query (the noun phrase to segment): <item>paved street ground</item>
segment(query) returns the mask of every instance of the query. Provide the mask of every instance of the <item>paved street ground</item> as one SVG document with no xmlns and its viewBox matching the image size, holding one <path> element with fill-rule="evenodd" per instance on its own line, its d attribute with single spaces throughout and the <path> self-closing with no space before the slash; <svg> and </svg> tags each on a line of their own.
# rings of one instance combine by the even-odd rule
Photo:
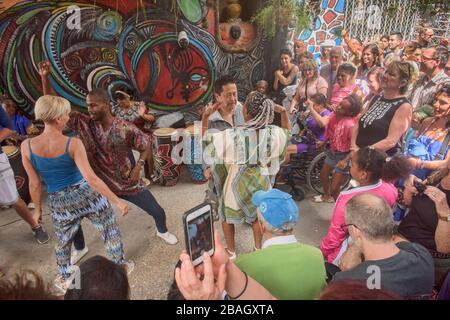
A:
<svg viewBox="0 0 450 320">
<path fill-rule="evenodd" d="M 175 187 L 163 187 L 156 185 L 150 186 L 150 190 L 166 211 L 168 228 L 180 239 L 178 245 L 170 246 L 156 236 L 156 229 L 153 219 L 132 204 L 130 212 L 127 217 L 119 217 L 118 220 L 125 248 L 126 257 L 135 261 L 136 267 L 134 271 L 130 276 L 132 299 L 165 299 L 169 288 L 173 280 L 173 271 L 179 255 L 185 245 L 182 224 L 182 216 L 185 211 L 199 204 L 203 201 L 207 185 L 194 185 L 187 174 L 183 172 L 180 182 Z M 22 221 L 11 223 L 19 218 L 14 210 L 0 210 L 0 266 L 7 276 L 11 276 L 20 269 L 33 269 L 43 276 L 45 280 L 52 282 L 56 275 L 56 266 L 54 252 L 54 240 L 52 224 L 47 210 L 44 209 L 43 225 L 52 237 L 49 243 L 45 245 L 38 245 L 32 236 L 28 225 Z M 298 203 L 300 215 L 299 223 L 295 230 L 295 234 L 301 242 L 315 246 L 319 246 L 321 240 L 326 233 L 333 208 L 333 204 L 318 204 L 312 203 L 310 197 Z M 101 238 L 89 221 L 84 220 L 83 227 L 89 252 L 85 258 L 97 255 L 106 255 Z M 236 231 L 237 251 L 238 255 L 252 250 L 254 244 L 250 226 L 239 226 Z"/>
</svg>

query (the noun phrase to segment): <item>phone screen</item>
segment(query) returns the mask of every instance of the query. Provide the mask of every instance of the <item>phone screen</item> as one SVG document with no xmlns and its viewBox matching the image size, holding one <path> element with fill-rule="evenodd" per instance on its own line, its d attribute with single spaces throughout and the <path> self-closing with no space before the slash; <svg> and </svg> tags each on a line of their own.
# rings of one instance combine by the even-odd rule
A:
<svg viewBox="0 0 450 320">
<path fill-rule="evenodd" d="M 201 258 L 204 252 L 206 252 L 210 255 L 212 255 L 214 251 L 213 238 L 213 230 L 210 206 L 208 206 L 191 213 L 186 216 L 186 221 L 188 248 L 191 258 L 195 266 L 203 260 Z"/>
</svg>

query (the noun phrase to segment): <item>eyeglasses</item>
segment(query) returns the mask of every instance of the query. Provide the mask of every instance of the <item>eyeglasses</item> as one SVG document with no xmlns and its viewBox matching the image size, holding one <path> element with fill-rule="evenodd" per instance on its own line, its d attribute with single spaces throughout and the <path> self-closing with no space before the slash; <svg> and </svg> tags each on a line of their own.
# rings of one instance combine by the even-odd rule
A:
<svg viewBox="0 0 450 320">
<path fill-rule="evenodd" d="M 435 58 L 431 57 L 427 57 L 423 55 L 422 54 L 422 59 L 423 61 L 427 61 L 438 60 Z"/>
</svg>

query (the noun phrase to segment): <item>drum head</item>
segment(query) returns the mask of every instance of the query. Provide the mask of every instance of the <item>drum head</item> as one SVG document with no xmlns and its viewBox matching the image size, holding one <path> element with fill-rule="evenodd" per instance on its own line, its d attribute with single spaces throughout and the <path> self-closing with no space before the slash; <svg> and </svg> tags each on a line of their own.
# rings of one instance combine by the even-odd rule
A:
<svg viewBox="0 0 450 320">
<path fill-rule="evenodd" d="M 161 137 L 165 137 L 173 135 L 176 131 L 176 129 L 172 128 L 162 128 L 155 130 L 153 133 L 154 136 Z"/>
<path fill-rule="evenodd" d="M 2 146 L 2 149 L 3 151 L 7 156 L 9 158 L 13 156 L 19 152 L 19 148 L 16 146 Z"/>
<path fill-rule="evenodd" d="M 193 124 L 192 126 L 188 126 L 185 130 L 186 132 L 192 135 L 196 134 L 195 133 L 195 127 Z"/>
</svg>

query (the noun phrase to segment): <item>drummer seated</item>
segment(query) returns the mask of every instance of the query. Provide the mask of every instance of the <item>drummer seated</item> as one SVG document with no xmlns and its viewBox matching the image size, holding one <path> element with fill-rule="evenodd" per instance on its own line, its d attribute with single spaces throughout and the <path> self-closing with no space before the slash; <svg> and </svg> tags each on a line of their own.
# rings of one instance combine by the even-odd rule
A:
<svg viewBox="0 0 450 320">
<path fill-rule="evenodd" d="M 7 113 L 10 119 L 11 123 L 12 130 L 17 133 L 12 137 L 15 139 L 21 141 L 29 135 L 36 134 L 36 129 L 33 125 L 32 121 L 24 115 L 13 100 L 9 98 L 3 99 L 3 106 Z"/>
</svg>

